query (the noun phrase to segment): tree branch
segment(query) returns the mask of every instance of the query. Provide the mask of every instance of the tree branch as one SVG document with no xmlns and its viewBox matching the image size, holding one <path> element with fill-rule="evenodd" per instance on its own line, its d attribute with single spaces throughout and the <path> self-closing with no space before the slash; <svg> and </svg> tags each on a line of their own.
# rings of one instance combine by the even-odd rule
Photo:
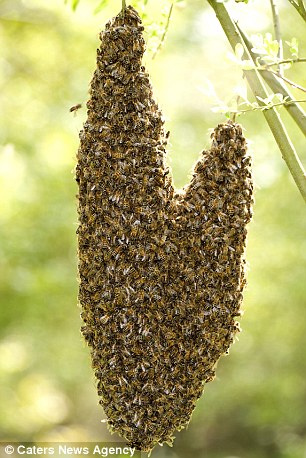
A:
<svg viewBox="0 0 306 458">
<path fill-rule="evenodd" d="M 279 115 L 275 108 L 263 111 L 263 115 L 264 115 L 272 133 L 279 147 L 283 157 L 305 201 L 306 201 L 306 175 L 301 162 L 287 133 Z M 235 51 L 236 44 L 240 44 L 244 45 L 246 60 L 251 58 L 235 24 L 229 15 L 223 3 L 219 3 L 215 0 L 208 0 L 208 2 L 214 10 L 217 17 L 227 37 L 230 44 Z M 259 75 L 257 70 L 245 70 L 244 73 L 251 89 L 255 97 L 260 97 L 264 99 L 268 97 L 267 91 Z"/>
<path fill-rule="evenodd" d="M 303 2 L 303 0 L 298 0 L 298 3 L 297 3 L 293 0 L 289 0 L 290 4 L 294 6 L 297 11 L 304 20 L 306 23 L 306 11 L 305 6 Z"/>
<path fill-rule="evenodd" d="M 290 115 L 292 117 L 303 133 L 306 137 L 306 114 L 302 108 L 299 104 L 294 102 L 294 98 L 288 90 L 286 86 L 276 77 L 272 73 L 267 70 L 260 70 L 261 75 L 270 87 L 274 93 L 280 93 L 281 95 L 293 104 L 284 106 Z M 237 24 L 237 27 L 244 42 L 255 64 L 258 60 L 265 68 L 269 66 L 261 57 L 260 55 L 252 51 L 253 46 L 249 39 Z"/>
</svg>

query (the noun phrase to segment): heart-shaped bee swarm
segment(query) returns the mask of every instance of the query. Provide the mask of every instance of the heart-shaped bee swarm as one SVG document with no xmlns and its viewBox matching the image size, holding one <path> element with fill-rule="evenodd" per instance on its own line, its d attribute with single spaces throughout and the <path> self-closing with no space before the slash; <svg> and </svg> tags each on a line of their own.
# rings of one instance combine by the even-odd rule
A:
<svg viewBox="0 0 306 458">
<path fill-rule="evenodd" d="M 252 187 L 250 161 L 240 126 L 231 122 L 219 125 L 213 132 L 211 149 L 203 152 L 195 167 L 191 181 L 181 193 L 175 193 L 165 158 L 166 137 L 161 113 L 153 98 L 149 77 L 141 63 L 145 45 L 140 17 L 131 6 L 109 22 L 100 37 L 102 42 L 97 56 L 97 66 L 91 84 L 88 117 L 81 132 L 76 176 L 79 187 L 79 218 L 78 237 L 79 259 L 79 296 L 84 324 L 82 332 L 91 350 L 92 364 L 98 383 L 98 394 L 111 430 L 116 431 L 132 446 L 148 452 L 158 443 L 173 442 L 173 431 L 182 429 L 189 421 L 197 400 L 201 396 L 204 384 L 214 378 L 216 363 L 222 354 L 226 353 L 239 327 L 235 319 L 239 314 L 244 284 L 244 253 L 247 224 L 251 219 Z"/>
</svg>

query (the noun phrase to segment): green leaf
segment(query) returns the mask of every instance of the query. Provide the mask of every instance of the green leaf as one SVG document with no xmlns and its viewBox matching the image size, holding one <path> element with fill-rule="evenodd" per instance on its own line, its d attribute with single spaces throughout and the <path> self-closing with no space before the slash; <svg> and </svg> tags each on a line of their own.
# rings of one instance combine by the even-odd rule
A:
<svg viewBox="0 0 306 458">
<path fill-rule="evenodd" d="M 206 97 L 212 100 L 216 103 L 220 102 L 213 84 L 210 80 L 207 79 L 204 83 L 203 81 L 203 85 L 198 87 L 198 90 L 204 94 L 205 96 Z"/>
<path fill-rule="evenodd" d="M 276 56 L 272 55 L 274 56 L 270 55 L 264 55 L 263 57 L 263 61 L 264 59 L 266 63 L 276 63 L 277 61 L 277 60 Z"/>
<path fill-rule="evenodd" d="M 278 44 L 277 40 L 273 40 L 272 35 L 271 33 L 266 33 L 263 42 L 264 46 L 268 55 L 275 57 L 277 56 L 279 49 L 279 42 Z"/>
<path fill-rule="evenodd" d="M 266 104 L 267 102 L 267 98 L 263 98 L 259 96 L 256 97 L 256 98 Z"/>
<path fill-rule="evenodd" d="M 279 93 L 277 93 L 274 94 L 276 98 L 279 102 L 284 102 L 284 98 L 283 94 Z"/>
<path fill-rule="evenodd" d="M 217 113 L 225 113 L 229 111 L 230 111 L 230 109 L 228 105 L 227 104 L 223 104 L 221 103 L 220 105 L 212 107 L 211 110 L 212 112 Z"/>
<path fill-rule="evenodd" d="M 263 98 L 259 97 L 261 96 L 257 96 L 255 97 L 266 105 L 268 106 L 273 105 L 273 100 L 276 96 L 278 102 L 279 98 L 278 96 L 282 96 L 281 94 L 277 93 L 273 93 L 268 96 L 269 97 Z"/>
<path fill-rule="evenodd" d="M 71 6 L 73 11 L 76 11 L 77 8 L 80 1 L 81 0 L 72 0 L 72 4 Z"/>
<path fill-rule="evenodd" d="M 298 40 L 294 37 L 290 40 L 292 41 L 286 41 L 286 44 L 290 47 L 290 51 L 293 57 L 297 58 L 298 57 L 299 49 L 299 44 Z"/>
<path fill-rule="evenodd" d="M 97 14 L 103 10 L 106 5 L 108 0 L 101 0 L 94 10 L 94 14 Z"/>
<path fill-rule="evenodd" d="M 240 98 L 241 98 L 245 101 L 244 103 L 248 102 L 247 93 L 247 87 L 245 83 L 244 82 L 238 85 L 233 88 L 233 92 Z"/>
<path fill-rule="evenodd" d="M 274 40 L 270 43 L 269 44 L 268 48 L 269 54 L 270 54 L 275 57 L 277 57 L 279 49 L 279 43 L 275 40 Z"/>
<path fill-rule="evenodd" d="M 251 49 L 254 53 L 263 55 L 266 54 L 267 50 L 266 52 L 266 49 L 258 48 L 259 47 L 254 47 Z"/>
<path fill-rule="evenodd" d="M 269 56 L 271 60 L 272 57 L 274 60 L 277 56 L 279 49 L 279 44 L 277 40 L 273 40 L 271 33 L 266 33 L 264 37 L 260 34 L 252 35 L 252 41 L 254 44 L 252 51 L 258 54 L 265 55 L 264 59 L 266 60 L 266 56 Z"/>
<path fill-rule="evenodd" d="M 287 63 L 281 64 L 281 66 L 283 70 L 287 70 L 292 67 L 292 63 L 290 62 L 291 63 Z"/>
<path fill-rule="evenodd" d="M 244 70 L 250 70 L 255 68 L 256 67 L 253 61 L 251 60 L 243 60 L 241 63 L 241 68 Z"/>
</svg>

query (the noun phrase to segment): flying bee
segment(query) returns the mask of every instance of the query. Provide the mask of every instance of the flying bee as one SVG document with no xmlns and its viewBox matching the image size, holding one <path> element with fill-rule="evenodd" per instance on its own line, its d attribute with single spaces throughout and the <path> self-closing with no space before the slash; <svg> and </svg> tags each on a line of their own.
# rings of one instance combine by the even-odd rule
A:
<svg viewBox="0 0 306 458">
<path fill-rule="evenodd" d="M 74 115 L 76 115 L 76 113 L 82 106 L 82 104 L 80 103 L 77 104 L 71 107 L 69 111 L 72 112 L 74 112 Z"/>
</svg>

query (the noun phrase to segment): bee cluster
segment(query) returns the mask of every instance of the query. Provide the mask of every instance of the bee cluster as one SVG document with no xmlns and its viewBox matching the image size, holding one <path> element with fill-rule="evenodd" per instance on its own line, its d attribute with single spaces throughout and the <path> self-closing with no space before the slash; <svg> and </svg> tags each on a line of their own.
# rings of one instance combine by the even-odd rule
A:
<svg viewBox="0 0 306 458">
<path fill-rule="evenodd" d="M 109 22 L 100 37 L 102 43 L 97 52 L 97 66 L 91 84 L 88 117 L 81 132 L 76 177 L 79 187 L 79 217 L 78 238 L 79 266 L 79 299 L 82 309 L 82 332 L 91 350 L 92 364 L 98 383 L 98 394 L 111 430 L 119 433 L 132 447 L 148 452 L 158 443 L 172 443 L 174 431 L 184 428 L 189 421 L 197 400 L 201 395 L 205 383 L 214 378 L 216 361 L 228 350 L 239 328 L 235 318 L 239 316 L 244 283 L 244 253 L 247 225 L 251 217 L 252 191 L 250 161 L 240 126 L 231 122 L 219 125 L 212 134 L 212 147 L 203 153 L 195 167 L 191 181 L 180 194 L 175 192 L 166 162 L 166 146 L 168 135 L 164 130 L 162 114 L 153 98 L 151 84 L 142 62 L 145 45 L 140 17 L 133 7 L 129 7 Z"/>
</svg>

